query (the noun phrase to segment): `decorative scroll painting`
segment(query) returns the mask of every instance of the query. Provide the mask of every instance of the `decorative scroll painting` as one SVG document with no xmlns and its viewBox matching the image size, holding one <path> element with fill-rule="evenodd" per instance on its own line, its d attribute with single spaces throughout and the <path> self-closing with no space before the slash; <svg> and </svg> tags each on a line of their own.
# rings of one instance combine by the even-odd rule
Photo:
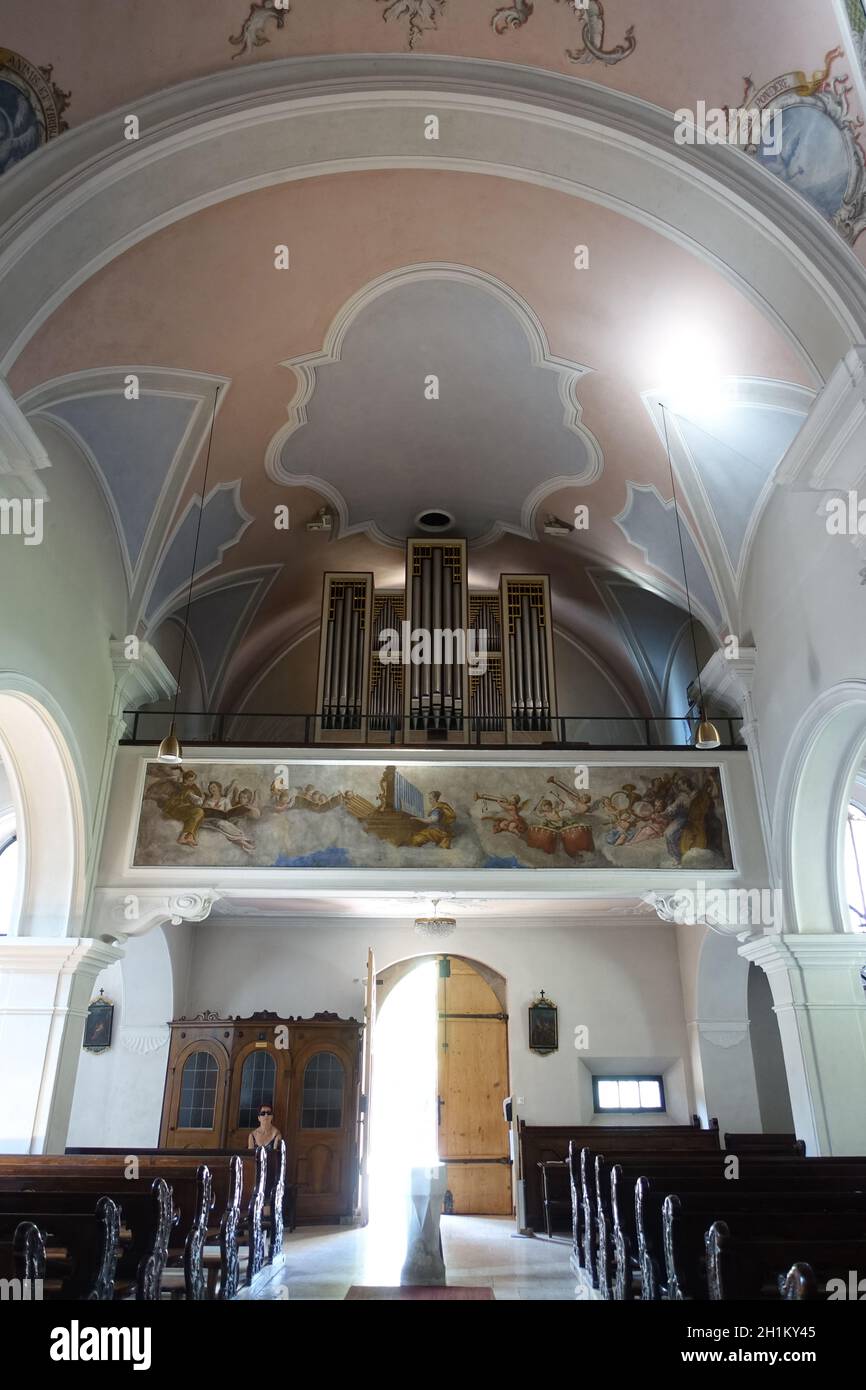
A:
<svg viewBox="0 0 866 1390">
<path fill-rule="evenodd" d="M 502 766 L 488 768 L 423 765 L 195 762 L 180 768 L 148 763 L 133 858 L 134 866 L 194 866 L 264 868 L 682 869 L 723 870 L 733 867 L 719 768 L 590 767 L 588 789 L 575 789 L 570 768 Z"/>
</svg>

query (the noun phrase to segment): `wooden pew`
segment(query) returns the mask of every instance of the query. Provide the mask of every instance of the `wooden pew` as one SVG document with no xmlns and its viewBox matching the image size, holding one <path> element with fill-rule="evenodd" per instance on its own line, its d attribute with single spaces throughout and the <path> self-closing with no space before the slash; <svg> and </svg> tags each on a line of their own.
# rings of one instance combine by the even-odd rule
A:
<svg viewBox="0 0 866 1390">
<path fill-rule="evenodd" d="M 209 1242 L 216 1235 L 216 1248 L 209 1245 L 204 1248 L 202 1263 L 208 1274 L 208 1298 L 216 1297 L 224 1301 L 234 1297 L 239 1288 L 239 1235 L 241 1220 L 241 1199 L 243 1187 L 243 1169 L 239 1155 L 234 1155 L 229 1161 L 229 1190 L 219 1223 L 218 1231 L 208 1231 Z M 215 1294 L 217 1276 L 219 1281 L 218 1288 Z"/>
<path fill-rule="evenodd" d="M 674 1192 L 684 1201 L 693 1197 L 699 1201 L 709 1190 L 718 1193 L 720 1216 L 729 1201 L 740 1200 L 743 1207 L 753 1207 L 759 1213 L 774 1195 L 783 1193 L 796 1198 L 805 1208 L 833 1210 L 842 1199 L 855 1210 L 860 1210 L 866 1200 L 866 1172 L 855 1169 L 844 1176 L 835 1171 L 810 1168 L 803 1172 L 802 1164 L 780 1169 L 745 1169 L 735 1182 L 720 1175 L 674 1172 L 670 1168 L 657 1171 L 649 1168 L 636 1179 L 634 1170 L 627 1172 L 619 1164 L 611 1182 L 616 1192 L 617 1207 L 614 1219 L 621 1221 L 624 1234 L 623 1244 L 639 1270 L 642 1299 L 652 1301 L 661 1297 L 661 1286 L 665 1280 L 663 1210 L 665 1197 Z M 634 1181 L 634 1226 L 630 1221 L 629 1192 Z M 617 1265 L 617 1285 L 626 1278 Z"/>
<path fill-rule="evenodd" d="M 214 1180 L 215 1208 L 221 1211 L 229 1197 L 230 1185 L 230 1164 L 221 1161 L 239 1157 L 243 1166 L 245 1195 L 241 1205 L 248 1201 L 255 1179 L 255 1154 L 253 1150 L 217 1149 L 171 1149 L 133 1146 L 132 1152 L 141 1165 L 146 1159 L 154 1172 L 162 1172 L 166 1164 L 194 1165 L 206 1161 L 211 1169 Z M 65 1156 L 90 1159 L 115 1159 L 122 1163 L 130 1154 L 130 1147 L 78 1147 L 66 1147 Z M 296 1228 L 298 1183 L 289 1181 L 287 1171 L 284 1186 L 283 1212 L 284 1228 L 290 1232 Z"/>
<path fill-rule="evenodd" d="M 812 1297 L 830 1278 L 839 1277 L 847 1281 L 849 1271 L 866 1269 L 866 1238 L 855 1236 L 828 1238 L 819 1233 L 804 1232 L 788 1238 L 771 1235 L 733 1236 L 724 1220 L 712 1223 L 706 1235 L 706 1252 L 708 1291 L 710 1301 L 758 1300 L 783 1296 L 790 1298 L 796 1288 L 809 1289 L 808 1278 L 791 1278 L 795 1266 L 808 1265 L 812 1278 Z"/>
<path fill-rule="evenodd" d="M 255 1154 L 230 1156 L 209 1170 L 213 1194 L 210 1200 L 218 1226 L 211 1227 L 203 1188 L 202 1161 L 183 1152 L 143 1154 L 114 1151 L 104 1154 L 49 1156 L 0 1156 L 0 1193 L 8 1186 L 71 1189 L 98 1194 L 109 1190 L 123 1206 L 125 1195 L 141 1184 L 148 1188 L 154 1175 L 164 1176 L 172 1190 L 176 1225 L 172 1226 L 167 1249 L 167 1268 L 160 1278 L 161 1285 L 171 1293 L 181 1292 L 191 1299 L 206 1298 L 217 1279 L 212 1257 L 206 1266 L 203 1255 L 209 1236 L 219 1243 L 218 1269 L 221 1288 L 237 1290 L 238 1268 L 239 1209 L 245 1196 L 247 1211 L 254 1191 L 257 1167 Z M 140 1177 L 134 1180 L 126 1177 L 131 1157 L 135 1159 Z M 255 1249 L 261 1250 L 262 1234 L 260 1229 L 253 1231 Z M 236 1173 L 238 1167 L 248 1186 L 238 1191 Z"/>
<path fill-rule="evenodd" d="M 664 1268 L 663 1255 L 661 1199 L 670 1192 L 720 1185 L 720 1191 L 743 1190 L 747 1184 L 776 1188 L 790 1176 L 797 1187 L 826 1182 L 831 1172 L 835 1181 L 866 1184 L 866 1159 L 803 1159 L 795 1155 L 754 1153 L 740 1156 L 740 1176 L 736 1181 L 725 1179 L 725 1155 L 685 1155 L 681 1152 L 622 1155 L 618 1164 L 611 1164 L 607 1157 L 589 1152 L 581 1165 L 583 1208 L 579 1219 L 584 1231 L 584 1268 L 603 1297 L 630 1298 L 633 1272 L 640 1271 L 643 1298 L 658 1298 L 657 1286 Z M 659 1185 L 660 1198 L 649 1202 L 650 1182 L 645 1182 L 639 1195 L 635 1186 L 641 1177 Z M 642 1219 L 637 1219 L 642 1195 Z"/>
<path fill-rule="evenodd" d="M 769 1191 L 758 1195 L 758 1202 L 750 1203 L 746 1194 L 728 1193 L 726 1203 L 721 1193 L 706 1194 L 699 1202 L 693 1197 L 685 1208 L 678 1195 L 669 1195 L 664 1200 L 663 1219 L 666 1278 L 661 1297 L 673 1301 L 709 1299 L 707 1241 L 708 1229 L 715 1224 L 751 1241 L 753 1231 L 756 1243 L 783 1241 L 801 1242 L 801 1250 L 817 1239 L 824 1246 L 843 1245 L 852 1238 L 866 1243 L 866 1205 L 845 1209 L 845 1193 L 837 1210 L 804 1209 L 802 1194 L 784 1194 Z M 778 1298 L 778 1277 L 790 1269 L 790 1261 L 782 1262 L 773 1272 L 773 1294 Z"/>
<path fill-rule="evenodd" d="M 12 1236 L 0 1239 L 0 1278 L 8 1283 L 15 1280 L 21 1289 L 22 1301 L 38 1301 L 45 1270 L 45 1250 L 41 1232 L 36 1224 L 26 1220 L 18 1223 Z"/>
<path fill-rule="evenodd" d="M 90 1211 L 48 1210 L 40 1194 L 6 1194 L 0 1201 L 0 1240 L 10 1239 L 23 1220 L 38 1227 L 42 1241 L 43 1285 L 43 1299 L 106 1301 L 113 1299 L 120 1242 L 120 1209 L 110 1197 L 100 1197 Z M 65 1199 L 55 1207 L 70 1205 Z"/>
<path fill-rule="evenodd" d="M 692 1125 L 637 1125 L 529 1126 L 521 1119 L 519 1129 L 520 1165 L 524 1183 L 525 1217 L 527 1228 L 538 1231 L 544 1230 L 544 1219 L 539 1162 L 555 1160 L 567 1163 L 569 1142 L 573 1141 L 577 1149 L 587 1145 L 617 1152 L 632 1148 L 641 1150 L 686 1148 L 690 1151 L 719 1152 L 718 1122 L 714 1120 L 711 1129 L 702 1130 L 696 1118 Z M 553 1196 L 568 1196 L 568 1168 L 562 1169 L 562 1192 L 552 1192 Z"/>
<path fill-rule="evenodd" d="M 174 1215 L 171 1191 L 163 1178 L 156 1178 L 134 1190 L 131 1181 L 123 1191 L 106 1192 L 104 1183 L 77 1188 L 73 1175 L 67 1175 L 65 1187 L 55 1177 L 31 1173 L 15 1179 L 7 1173 L 0 1177 L 0 1210 L 25 1213 L 36 1205 L 41 1212 L 92 1214 L 97 1196 L 109 1196 L 121 1210 L 121 1223 L 131 1232 L 128 1240 L 122 1243 L 115 1276 L 115 1289 L 118 1296 L 130 1295 L 139 1300 L 154 1301 L 159 1299 Z"/>
<path fill-rule="evenodd" d="M 724 1148 L 728 1153 L 751 1152 L 791 1154 L 806 1157 L 806 1141 L 798 1140 L 794 1133 L 752 1133 L 726 1132 L 724 1136 Z"/>
</svg>

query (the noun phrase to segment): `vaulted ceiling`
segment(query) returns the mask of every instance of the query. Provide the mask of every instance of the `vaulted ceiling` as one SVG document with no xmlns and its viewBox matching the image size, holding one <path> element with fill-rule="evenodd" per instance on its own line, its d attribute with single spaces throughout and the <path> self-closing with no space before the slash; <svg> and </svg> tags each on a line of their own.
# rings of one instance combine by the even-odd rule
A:
<svg viewBox="0 0 866 1390">
<path fill-rule="evenodd" d="M 204 454 L 217 387 L 219 394 L 190 625 L 207 703 L 236 709 L 261 672 L 315 629 L 325 569 L 371 569 L 381 587 L 402 581 L 402 545 L 424 509 L 442 508 L 454 517 L 452 533 L 470 538 L 470 584 L 491 587 L 502 571 L 550 572 L 557 627 L 596 659 L 637 707 L 658 708 L 683 625 L 683 578 L 667 453 L 674 458 L 690 589 L 697 613 L 712 637 L 739 630 L 741 586 L 757 521 L 774 473 L 821 384 L 811 363 L 767 307 L 693 245 L 669 237 L 626 209 L 486 172 L 394 167 L 332 173 L 256 189 L 189 213 L 116 254 L 59 304 L 17 357 L 9 383 L 30 419 L 72 437 L 100 482 L 129 587 L 129 629 L 154 638 L 183 606 L 198 512 Z M 140 7 L 90 0 L 86 26 L 71 27 L 72 4 L 47 29 L 21 6 L 5 42 L 55 66 L 55 79 L 74 89 L 67 116 L 71 124 L 186 78 L 301 53 L 400 49 L 479 56 L 561 70 L 664 106 L 740 99 L 746 74 L 758 84 L 788 70 L 819 71 L 841 35 L 816 5 L 654 3 L 652 22 L 637 4 L 595 4 L 592 31 L 566 3 L 385 5 L 379 0 L 294 0 L 279 23 L 272 6 L 216 0 L 205 19 L 173 4 L 150 4 L 145 43 Z M 672 383 L 694 377 L 725 383 L 724 402 L 678 397 Z M 107 65 L 106 33 L 114 59 L 120 11 L 128 30 L 130 63 Z M 548 536 L 545 519 L 573 520 L 580 505 L 589 508 L 586 528 Z M 324 505 L 335 515 L 334 535 L 305 529 Z M 275 526 L 276 508 L 290 507 L 291 530 Z M 138 377 L 138 398 L 129 400 L 129 375 Z"/>
</svg>

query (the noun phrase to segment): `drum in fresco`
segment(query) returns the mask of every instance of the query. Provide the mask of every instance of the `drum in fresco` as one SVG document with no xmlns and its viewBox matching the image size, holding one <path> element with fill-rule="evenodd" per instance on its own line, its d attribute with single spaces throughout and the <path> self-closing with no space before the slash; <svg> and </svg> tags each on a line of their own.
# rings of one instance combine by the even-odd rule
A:
<svg viewBox="0 0 866 1390">
<path fill-rule="evenodd" d="M 542 826 L 528 826 L 526 834 L 526 842 L 529 847 L 541 849 L 548 854 L 553 854 L 556 847 L 557 833 L 553 828 Z"/>
<path fill-rule="evenodd" d="M 577 824 L 563 829 L 561 833 L 562 847 L 572 858 L 581 853 L 591 852 L 595 849 L 592 828 L 586 824 Z"/>
</svg>

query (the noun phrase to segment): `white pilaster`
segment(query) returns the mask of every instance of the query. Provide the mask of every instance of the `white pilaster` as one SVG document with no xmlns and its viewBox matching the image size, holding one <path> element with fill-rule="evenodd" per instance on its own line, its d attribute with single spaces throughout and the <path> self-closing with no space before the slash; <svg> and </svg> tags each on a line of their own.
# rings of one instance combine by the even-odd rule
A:
<svg viewBox="0 0 866 1390">
<path fill-rule="evenodd" d="M 62 1153 L 64 1148 L 87 1009 L 98 974 L 124 955 L 118 946 L 86 938 L 49 938 L 27 937 L 0 941 L 0 1055 L 4 1060 L 4 1074 L 0 1092 L 0 1153 Z"/>
<path fill-rule="evenodd" d="M 866 1002 L 859 972 L 866 959 L 866 936 L 836 933 L 767 935 L 744 942 L 739 953 L 765 970 L 770 982 L 781 1038 L 796 1133 L 805 1141 L 810 1155 L 863 1154 L 866 1150 L 866 1109 L 861 1098 L 866 1094 Z"/>
</svg>

